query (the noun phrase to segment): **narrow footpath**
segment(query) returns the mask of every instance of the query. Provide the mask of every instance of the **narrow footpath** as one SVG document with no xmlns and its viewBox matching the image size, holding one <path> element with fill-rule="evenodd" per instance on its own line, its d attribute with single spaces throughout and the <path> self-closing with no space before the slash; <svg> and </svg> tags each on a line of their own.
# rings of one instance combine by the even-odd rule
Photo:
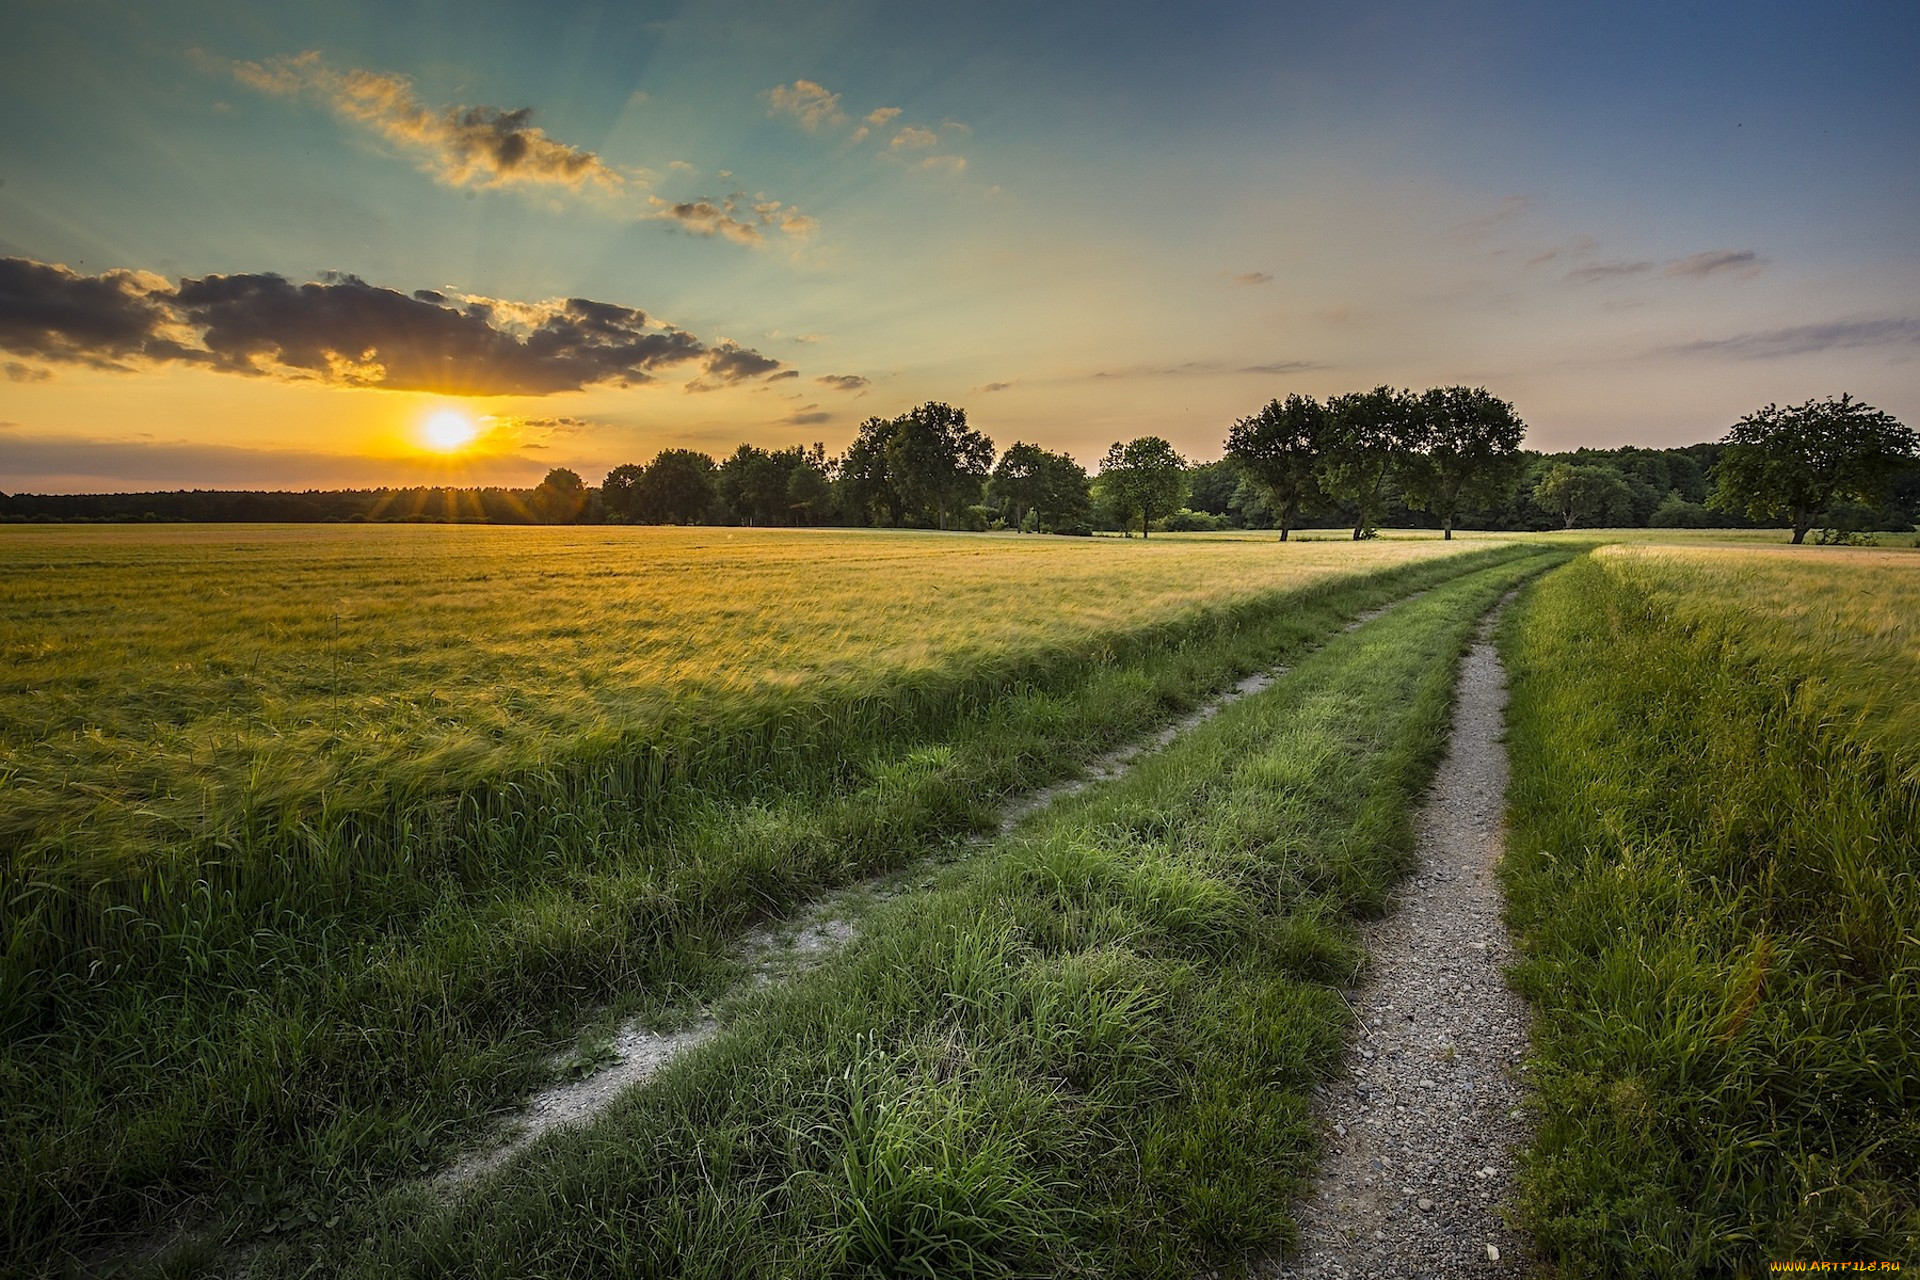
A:
<svg viewBox="0 0 1920 1280">
<path fill-rule="evenodd" d="M 1512 959 L 1494 867 L 1500 853 L 1508 763 L 1502 739 L 1505 677 L 1489 635 L 1489 618 L 1464 662 L 1449 747 L 1416 823 L 1416 867 L 1402 885 L 1392 912 L 1363 932 L 1371 962 L 1365 987 L 1350 996 L 1360 1024 L 1343 1075 L 1318 1093 L 1326 1149 L 1315 1192 L 1300 1209 L 1301 1247 L 1267 1274 L 1287 1278 L 1436 1277 L 1529 1273 L 1532 1268 L 1520 1236 L 1506 1228 L 1500 1209 L 1513 1192 L 1514 1153 L 1527 1134 L 1522 1102 L 1528 1013 L 1523 1000 L 1506 986 L 1501 970 Z"/>
</svg>

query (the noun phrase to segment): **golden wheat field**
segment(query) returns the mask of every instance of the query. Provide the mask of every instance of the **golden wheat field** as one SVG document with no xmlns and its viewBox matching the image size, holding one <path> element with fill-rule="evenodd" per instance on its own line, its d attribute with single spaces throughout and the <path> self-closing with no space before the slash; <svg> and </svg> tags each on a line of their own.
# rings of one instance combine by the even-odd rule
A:
<svg viewBox="0 0 1920 1280">
<path fill-rule="evenodd" d="M 815 694 L 1047 649 L 1334 576 L 1456 553 L 1462 545 L 1423 541 L 1281 545 L 1270 539 L 1132 541 L 826 530 L 393 526 L 145 527 L 0 529 L 0 840 L 15 847 L 125 840 L 192 825 L 236 805 L 288 806 L 323 791 L 347 797 L 366 779 L 456 787 L 513 767 L 586 753 L 671 717 L 681 722 L 804 687 Z"/>
<path fill-rule="evenodd" d="M 1610 573 L 1628 578 L 1658 604 L 1686 620 L 1711 626 L 1752 656 L 1786 661 L 1818 678 L 1831 704 L 1863 718 L 1862 730 L 1870 737 L 1888 736 L 1904 744 L 1920 743 L 1920 555 L 1910 550 L 1798 546 L 1639 546 L 1604 546 L 1595 554 Z"/>
</svg>

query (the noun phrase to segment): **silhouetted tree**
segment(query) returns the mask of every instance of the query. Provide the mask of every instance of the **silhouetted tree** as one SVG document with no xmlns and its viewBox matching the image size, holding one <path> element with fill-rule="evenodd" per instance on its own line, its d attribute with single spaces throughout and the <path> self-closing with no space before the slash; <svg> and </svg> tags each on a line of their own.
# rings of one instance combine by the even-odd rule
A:
<svg viewBox="0 0 1920 1280">
<path fill-rule="evenodd" d="M 674 449 L 661 451 L 646 468 L 637 483 L 633 499 L 635 518 L 646 523 L 692 524 L 707 518 L 716 501 L 715 464 L 711 456 L 692 450 Z"/>
<path fill-rule="evenodd" d="M 620 523 L 641 523 L 637 493 L 639 483 L 647 470 L 644 466 L 637 464 L 622 464 L 609 471 L 601 485 L 602 500 L 610 519 Z"/>
<path fill-rule="evenodd" d="M 1888 414 L 1844 395 L 1783 408 L 1771 404 L 1738 420 L 1723 439 L 1723 449 L 1713 473 L 1714 488 L 1707 505 L 1723 511 L 1742 512 L 1757 520 L 1787 518 L 1793 530 L 1792 542 L 1799 545 L 1815 519 L 1836 502 L 1846 500 L 1871 505 L 1884 503 L 1892 478 L 1920 452 L 1915 433 Z"/>
<path fill-rule="evenodd" d="M 575 523 L 585 510 L 588 502 L 588 494 L 583 481 L 577 473 L 567 468 L 553 468 L 530 496 L 529 506 L 537 519 L 549 523 Z"/>
</svg>

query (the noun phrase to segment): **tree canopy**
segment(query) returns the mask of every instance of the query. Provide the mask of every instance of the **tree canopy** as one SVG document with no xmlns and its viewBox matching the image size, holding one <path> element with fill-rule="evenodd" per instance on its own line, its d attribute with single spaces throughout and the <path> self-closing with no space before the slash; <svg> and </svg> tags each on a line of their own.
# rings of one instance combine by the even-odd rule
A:
<svg viewBox="0 0 1920 1280">
<path fill-rule="evenodd" d="M 1411 450 L 1403 461 L 1401 489 L 1409 508 L 1430 511 L 1441 519 L 1444 538 L 1451 539 L 1454 523 L 1463 506 L 1485 502 L 1512 484 L 1522 463 L 1520 448 L 1526 428 L 1509 403 L 1478 387 L 1455 386 L 1429 389 L 1417 398 L 1418 422 L 1410 437 Z"/>
<path fill-rule="evenodd" d="M 1090 481 L 1084 468 L 1068 454 L 1051 452 L 1035 444 L 1017 442 L 1006 451 L 994 468 L 988 486 L 988 499 L 1010 526 L 1024 530 L 1051 532 L 1085 525 L 1090 515 Z"/>
<path fill-rule="evenodd" d="M 1156 436 L 1143 436 L 1125 444 L 1114 442 L 1103 458 L 1099 478 L 1102 495 L 1124 525 L 1137 517 L 1142 538 L 1146 538 L 1151 521 L 1177 511 L 1187 491 L 1186 462 L 1167 440 Z"/>
<path fill-rule="evenodd" d="M 1286 541 L 1299 516 L 1301 505 L 1319 492 L 1318 475 L 1334 442 L 1332 418 L 1327 408 L 1311 397 L 1296 395 L 1268 402 L 1257 414 L 1236 421 L 1229 430 L 1225 453 L 1239 463 L 1242 474 L 1262 489 L 1276 518 L 1280 541 Z"/>
<path fill-rule="evenodd" d="M 1319 482 L 1329 495 L 1352 502 L 1356 509 L 1353 539 L 1371 536 L 1376 526 L 1386 480 L 1396 465 L 1419 445 L 1423 420 L 1417 396 L 1382 385 L 1366 392 L 1349 393 L 1332 398 L 1327 405 L 1331 425 L 1330 440 L 1319 473 Z"/>
<path fill-rule="evenodd" d="M 1883 501 L 1894 476 L 1920 454 L 1920 442 L 1913 431 L 1888 414 L 1844 395 L 1782 408 L 1772 404 L 1741 418 L 1724 437 L 1708 506 L 1721 511 L 1743 513 L 1755 519 L 1788 519 L 1795 544 L 1801 543 L 1815 519 L 1838 501 L 1876 505 Z"/>
</svg>

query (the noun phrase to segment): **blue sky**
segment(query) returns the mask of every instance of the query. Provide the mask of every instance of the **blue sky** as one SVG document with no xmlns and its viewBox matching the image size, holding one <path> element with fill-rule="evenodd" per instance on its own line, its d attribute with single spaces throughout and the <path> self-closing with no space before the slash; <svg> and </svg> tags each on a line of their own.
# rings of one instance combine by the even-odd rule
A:
<svg viewBox="0 0 1920 1280">
<path fill-rule="evenodd" d="M 948 399 L 1000 443 L 1029 439 L 1093 460 L 1113 440 L 1160 433 L 1197 458 L 1217 456 L 1227 425 L 1276 394 L 1468 381 L 1514 400 L 1538 448 L 1707 440 L 1760 404 L 1847 392 L 1920 422 L 1920 7 L 1901 5 L 1122 5 L 412 5 L 7 3 L 0 90 L 13 125 L 0 140 L 0 382 L 0 489 L 361 483 L 440 476 L 517 481 L 566 464 L 590 477 L 664 447 L 847 441 L 863 418 Z M 421 448 L 420 423 L 450 406 L 473 417 L 479 438 L 456 458 Z"/>
</svg>

